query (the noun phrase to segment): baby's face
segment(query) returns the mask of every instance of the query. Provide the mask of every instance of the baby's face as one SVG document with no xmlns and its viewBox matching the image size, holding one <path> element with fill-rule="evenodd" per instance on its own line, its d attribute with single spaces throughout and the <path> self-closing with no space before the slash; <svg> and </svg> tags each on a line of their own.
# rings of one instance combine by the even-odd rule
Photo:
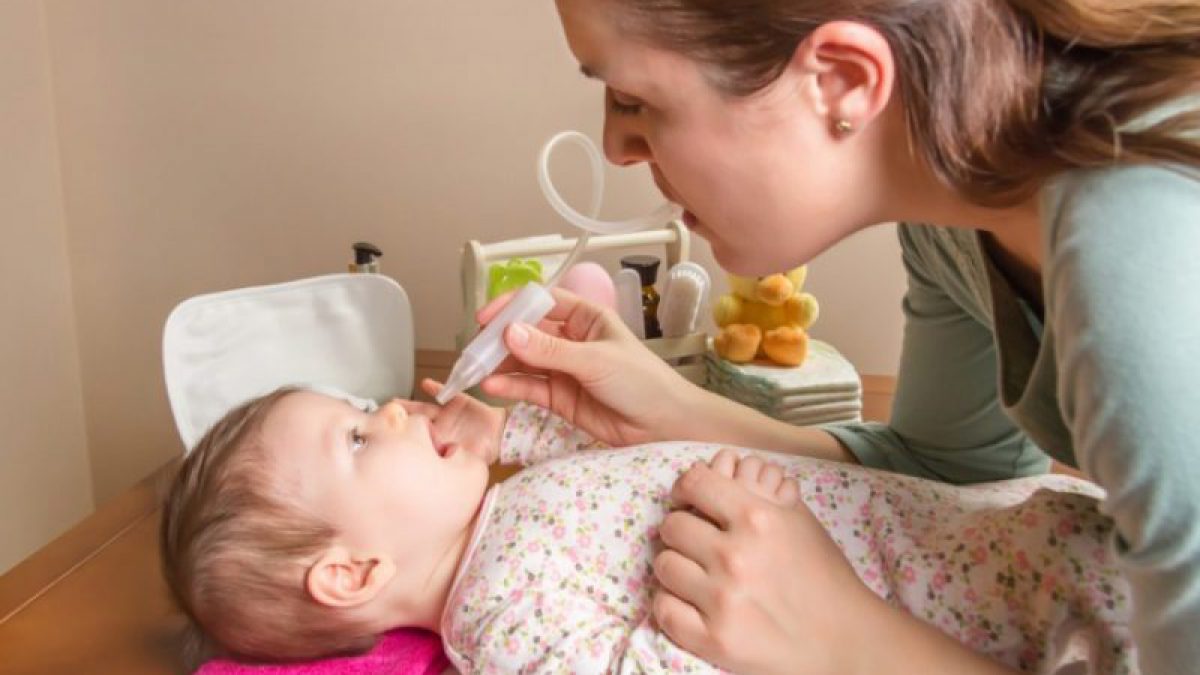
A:
<svg viewBox="0 0 1200 675">
<path fill-rule="evenodd" d="M 429 418 L 408 414 L 395 400 L 369 414 L 341 400 L 302 390 L 281 399 L 263 422 L 261 440 L 284 486 L 315 514 L 330 521 L 341 533 L 340 543 L 356 550 L 387 553 L 405 570 L 404 563 L 455 538 L 470 526 L 487 486 L 488 466 L 478 455 L 450 446 L 440 447 L 432 436 Z"/>
</svg>

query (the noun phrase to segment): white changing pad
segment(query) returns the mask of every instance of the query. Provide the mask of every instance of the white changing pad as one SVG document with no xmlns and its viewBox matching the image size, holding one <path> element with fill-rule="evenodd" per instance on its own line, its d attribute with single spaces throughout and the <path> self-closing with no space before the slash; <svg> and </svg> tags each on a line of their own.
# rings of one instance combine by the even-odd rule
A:
<svg viewBox="0 0 1200 675">
<path fill-rule="evenodd" d="M 318 385 L 376 401 L 411 395 L 413 383 L 414 340 L 411 307 L 405 291 L 393 279 L 377 274 L 336 274 L 273 285 L 248 288 L 193 297 L 176 306 L 166 321 L 163 342 L 164 375 L 172 412 L 185 447 L 190 450 L 208 428 L 228 410 L 246 400 L 285 385 Z"/>
</svg>

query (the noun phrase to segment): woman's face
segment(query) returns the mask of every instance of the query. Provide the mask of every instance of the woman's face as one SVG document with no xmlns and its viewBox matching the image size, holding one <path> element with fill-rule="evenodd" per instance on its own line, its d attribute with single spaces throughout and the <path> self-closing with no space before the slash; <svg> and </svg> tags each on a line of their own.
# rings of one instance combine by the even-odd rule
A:
<svg viewBox="0 0 1200 675">
<path fill-rule="evenodd" d="M 807 261 L 838 240 L 870 222 L 864 200 L 856 199 L 848 153 L 831 130 L 827 114 L 819 114 L 817 102 L 822 97 L 820 75 L 790 67 L 774 84 L 748 97 L 734 98 L 721 93 L 706 79 L 701 65 L 677 53 L 643 44 L 618 31 L 619 4 L 606 0 L 556 0 L 567 40 L 584 73 L 605 83 L 604 149 L 611 162 L 624 166 L 646 161 L 661 192 L 686 209 L 685 220 L 692 230 L 710 242 L 716 260 L 728 271 L 744 275 L 761 275 L 785 270 Z"/>
</svg>

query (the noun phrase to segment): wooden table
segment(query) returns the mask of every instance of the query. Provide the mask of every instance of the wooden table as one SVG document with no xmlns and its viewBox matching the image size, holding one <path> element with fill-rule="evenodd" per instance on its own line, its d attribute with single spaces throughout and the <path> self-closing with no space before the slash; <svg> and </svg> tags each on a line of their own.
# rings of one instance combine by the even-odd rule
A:
<svg viewBox="0 0 1200 675">
<path fill-rule="evenodd" d="M 183 672 L 178 660 L 179 634 L 185 620 L 172 606 L 160 573 L 157 543 L 159 490 L 178 463 L 176 458 L 100 509 L 77 526 L 0 577 L 0 675 L 103 673 L 131 675 Z M 894 387 L 893 377 L 864 376 L 864 418 L 886 420 Z M 418 355 L 418 375 L 444 376 L 450 357 L 433 352 Z"/>
</svg>

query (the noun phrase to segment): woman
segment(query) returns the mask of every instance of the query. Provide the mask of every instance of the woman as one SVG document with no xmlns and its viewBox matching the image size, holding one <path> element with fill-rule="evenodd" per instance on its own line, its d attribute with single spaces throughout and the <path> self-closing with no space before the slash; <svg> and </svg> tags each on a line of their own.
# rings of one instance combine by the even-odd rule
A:
<svg viewBox="0 0 1200 675">
<path fill-rule="evenodd" d="M 872 222 L 902 221 L 899 232 L 909 283 L 904 346 L 892 423 L 801 429 L 779 423 L 689 386 L 646 353 L 611 316 L 565 295 L 540 331 L 514 325 L 506 337 L 521 366 L 484 382 L 487 393 L 544 404 L 611 444 L 676 438 L 732 443 L 843 460 L 955 482 L 999 479 L 1045 471 L 1051 456 L 1079 468 L 1109 493 L 1101 509 L 1115 522 L 1117 553 L 1134 594 L 1133 632 L 1145 672 L 1182 672 L 1200 662 L 1200 644 L 1190 638 L 1200 619 L 1200 470 L 1189 417 L 1200 399 L 1200 142 L 1200 53 L 1200 6 L 1191 0 L 1110 3 L 1079 0 L 557 0 L 566 37 L 584 72 L 606 84 L 605 151 L 616 165 L 647 163 L 664 195 L 684 206 L 687 225 L 709 241 L 721 266 L 747 276 L 793 267 Z M 662 526 L 655 617 L 675 642 L 737 672 L 1004 672 L 865 591 L 808 511 L 776 508 L 702 466 L 693 468 L 674 488 L 681 507 Z"/>
</svg>

